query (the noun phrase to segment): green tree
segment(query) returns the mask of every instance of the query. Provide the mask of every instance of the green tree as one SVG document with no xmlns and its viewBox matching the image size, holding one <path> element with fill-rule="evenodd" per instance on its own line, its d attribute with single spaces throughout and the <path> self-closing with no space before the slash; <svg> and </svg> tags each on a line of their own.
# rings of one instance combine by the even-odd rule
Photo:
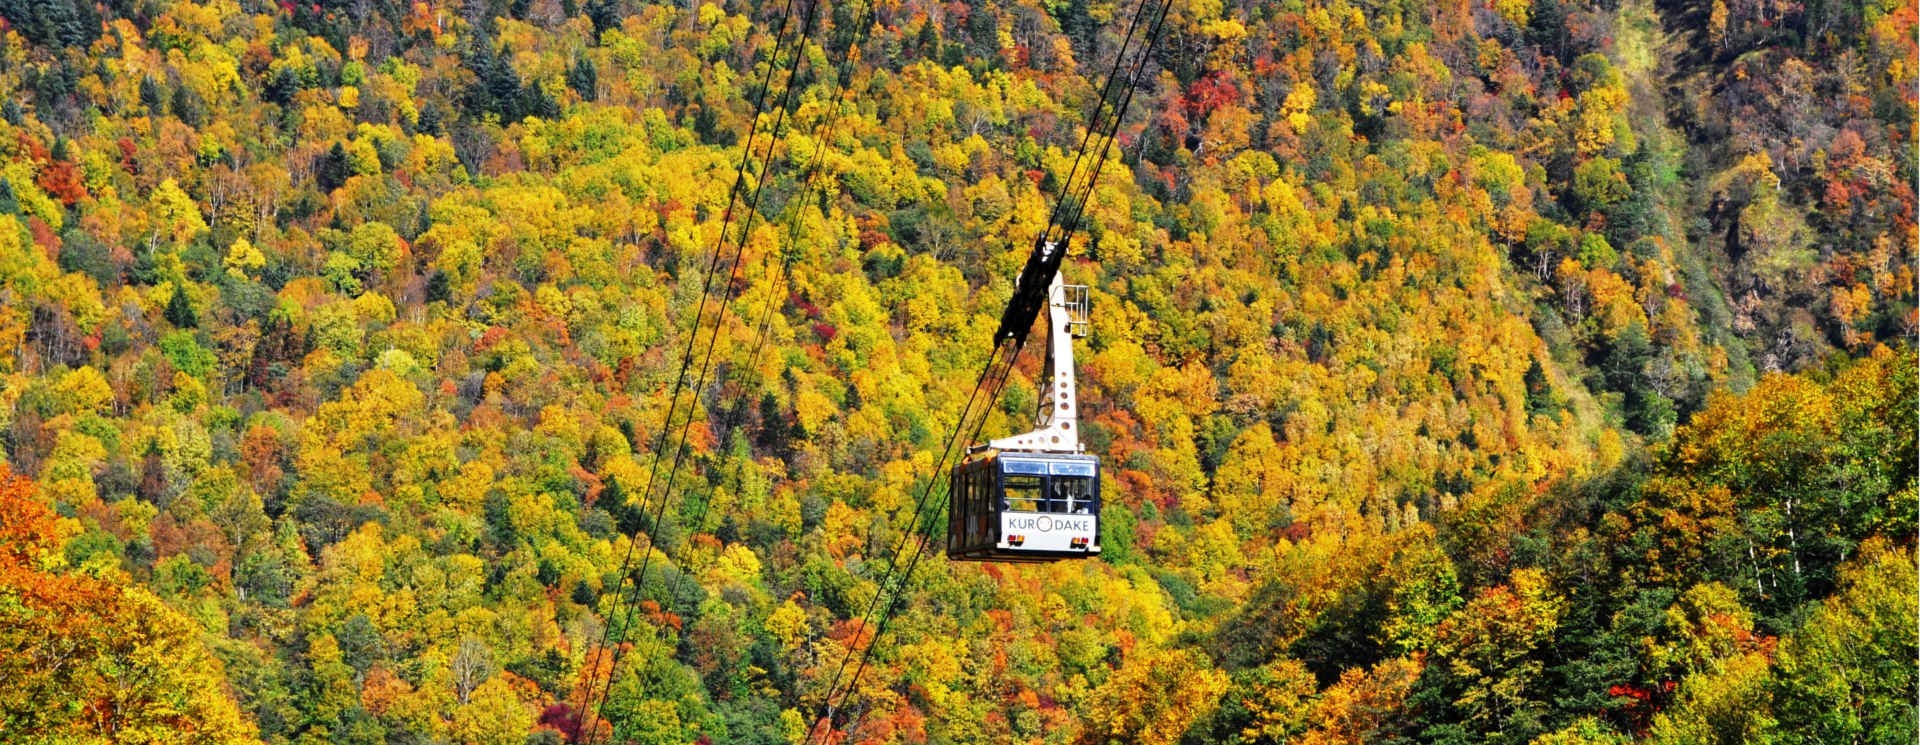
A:
<svg viewBox="0 0 1920 745">
<path fill-rule="evenodd" d="M 1913 701 L 1920 693 L 1913 661 L 1920 652 L 1920 642 L 1914 631 L 1920 620 L 1920 599 L 1913 551 L 1876 540 L 1865 544 L 1855 562 L 1841 573 L 1841 590 L 1819 604 L 1803 627 L 1781 642 L 1774 677 L 1772 714 L 1779 720 L 1782 741 L 1795 743 L 1856 742 L 1893 744 L 1907 742 L 1920 724 Z"/>
<path fill-rule="evenodd" d="M 196 328 L 199 324 L 198 316 L 193 307 L 184 284 L 175 283 L 164 312 L 164 315 L 168 322 L 178 329 Z"/>
</svg>

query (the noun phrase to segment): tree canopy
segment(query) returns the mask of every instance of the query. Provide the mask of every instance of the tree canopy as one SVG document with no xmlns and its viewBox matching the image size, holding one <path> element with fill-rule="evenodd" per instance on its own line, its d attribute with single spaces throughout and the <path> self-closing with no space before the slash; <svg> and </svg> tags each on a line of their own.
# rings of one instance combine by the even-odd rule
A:
<svg viewBox="0 0 1920 745">
<path fill-rule="evenodd" d="M 827 3 L 797 46 L 805 4 L 615 0 L 0 1 L 0 451 L 0 739 L 57 742 L 565 742 L 588 720 L 598 741 L 642 743 L 1316 743 L 1911 742 L 1915 725 L 1916 304 L 1916 4 L 1753 0 L 1176 2 L 1090 199 L 1064 272 L 1092 294 L 1092 336 L 1078 348 L 1082 437 L 1105 465 L 1102 560 L 1048 565 L 921 564 L 886 632 L 864 623 L 943 446 L 1025 255 L 1068 179 L 1134 6 L 1105 0 Z M 1025 355 L 982 428 L 991 437 L 1025 430 L 1044 369 Z M 817 721 L 842 659 L 874 650 L 837 720 Z M 696 380 L 682 354 L 712 344 L 713 364 Z"/>
</svg>

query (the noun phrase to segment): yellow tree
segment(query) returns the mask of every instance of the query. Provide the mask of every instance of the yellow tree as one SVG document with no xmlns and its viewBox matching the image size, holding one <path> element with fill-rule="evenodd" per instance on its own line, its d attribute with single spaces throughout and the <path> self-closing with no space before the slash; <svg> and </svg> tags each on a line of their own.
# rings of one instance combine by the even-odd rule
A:
<svg viewBox="0 0 1920 745">
<path fill-rule="evenodd" d="M 95 577 L 65 572 L 61 545 L 74 528 L 39 501 L 32 483 L 0 465 L 0 648 L 8 651 L 0 656 L 0 740 L 15 742 L 189 743 L 209 745 L 258 741 L 254 727 L 241 715 L 226 687 L 222 665 L 204 646 L 197 626 L 143 589 L 118 587 Z"/>
<path fill-rule="evenodd" d="M 1214 668 L 1203 653 L 1188 649 L 1137 649 L 1094 694 L 1090 726 L 1081 741 L 1089 743 L 1125 742 L 1146 745 L 1170 745 L 1179 741 L 1192 724 L 1211 713 L 1228 685 L 1227 675 Z"/>
</svg>

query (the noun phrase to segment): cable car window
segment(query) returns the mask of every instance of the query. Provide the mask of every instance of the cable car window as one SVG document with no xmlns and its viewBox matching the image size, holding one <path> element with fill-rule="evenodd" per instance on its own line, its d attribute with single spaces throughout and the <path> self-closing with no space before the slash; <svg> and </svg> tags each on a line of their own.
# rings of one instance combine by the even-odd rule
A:
<svg viewBox="0 0 1920 745">
<path fill-rule="evenodd" d="M 971 546 L 973 542 L 973 475 L 968 472 L 956 472 L 952 489 L 952 502 L 954 506 L 950 519 L 954 524 L 954 531 L 959 533 L 961 542 Z"/>
<path fill-rule="evenodd" d="M 990 504 L 993 473 L 985 468 L 977 468 L 971 475 L 969 479 L 972 502 L 970 512 L 973 522 L 971 529 L 971 543 L 976 544 L 987 541 L 994 528 L 989 526 L 994 514 Z"/>
<path fill-rule="evenodd" d="M 1027 511 L 1034 512 L 1043 511 L 1042 477 L 1036 475 L 1008 473 L 1003 476 L 1003 491 L 1006 503 L 1006 509 L 1017 511 Z"/>
<path fill-rule="evenodd" d="M 987 494 L 990 490 L 988 483 L 992 477 L 991 472 L 976 466 L 968 474 L 965 480 L 966 530 L 968 546 L 977 545 L 987 537 L 987 523 L 989 514 Z"/>
<path fill-rule="evenodd" d="M 1092 477 L 1096 475 L 1096 465 L 1089 462 L 1068 461 L 1050 462 L 1049 467 L 1051 473 L 1056 476 L 1075 476 Z"/>
<path fill-rule="evenodd" d="M 1081 476 L 1055 476 L 1050 479 L 1052 483 L 1054 500 L 1049 511 L 1062 513 L 1083 514 L 1091 513 L 1094 507 L 1093 478 Z"/>
<path fill-rule="evenodd" d="M 1002 471 L 1009 474 L 1028 474 L 1043 475 L 1048 473 L 1048 463 L 1043 461 L 1020 460 L 1008 458 L 1001 460 Z"/>
</svg>

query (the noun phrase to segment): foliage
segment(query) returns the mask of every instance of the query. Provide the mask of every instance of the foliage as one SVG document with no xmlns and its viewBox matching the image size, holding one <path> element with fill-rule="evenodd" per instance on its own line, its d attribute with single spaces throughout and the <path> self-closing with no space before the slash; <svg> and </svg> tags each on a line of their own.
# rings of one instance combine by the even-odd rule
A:
<svg viewBox="0 0 1920 745">
<path fill-rule="evenodd" d="M 557 742 L 587 719 L 623 742 L 794 742 L 805 738 L 842 658 L 878 644 L 831 735 L 843 742 L 1561 742 L 1912 739 L 1914 642 L 1915 384 L 1915 3 L 1589 1 L 1177 3 L 1072 243 L 1066 278 L 1092 287 L 1093 335 L 1079 350 L 1085 440 L 1107 467 L 1104 560 L 1042 567 L 922 563 L 883 637 L 854 618 L 876 598 L 974 374 L 1023 253 L 1059 197 L 1132 5 L 1083 1 L 830 3 L 804 48 L 775 54 L 783 12 L 775 2 L 0 2 L 0 444 L 12 469 L 0 510 L 0 739 L 325 742 Z M 1026 354 L 981 432 L 1011 432 L 1027 422 L 1042 367 Z M 683 353 L 712 341 L 713 364 L 676 402 Z M 707 266 L 732 267 L 704 293 Z"/>
<path fill-rule="evenodd" d="M 233 743 L 257 741 L 257 734 L 235 705 L 219 664 L 202 640 L 204 630 L 145 590 L 89 575 L 66 566 L 59 545 L 75 526 L 51 512 L 29 481 L 0 466 L 0 521 L 6 542 L 0 546 L 0 650 L 0 734 L 18 742 Z"/>
</svg>

